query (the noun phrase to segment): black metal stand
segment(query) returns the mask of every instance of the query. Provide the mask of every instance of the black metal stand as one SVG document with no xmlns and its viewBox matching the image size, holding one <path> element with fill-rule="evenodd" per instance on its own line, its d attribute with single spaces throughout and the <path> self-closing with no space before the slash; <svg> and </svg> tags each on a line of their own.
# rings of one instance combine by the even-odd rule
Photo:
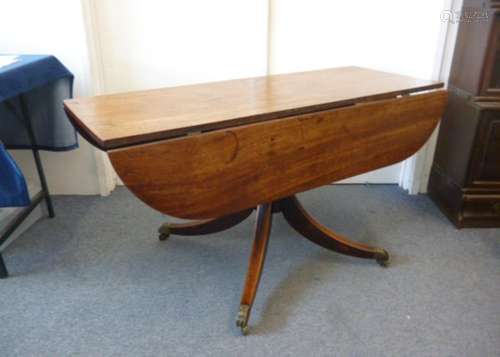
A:
<svg viewBox="0 0 500 357">
<path fill-rule="evenodd" d="M 31 121 L 27 104 L 24 95 L 20 96 L 22 120 L 24 121 L 31 145 L 34 158 L 41 186 L 41 190 L 35 196 L 28 207 L 23 208 L 11 221 L 0 235 L 0 246 L 2 246 L 29 215 L 43 200 L 45 200 L 48 212 L 48 216 L 51 218 L 56 217 L 48 188 L 46 179 L 38 148 L 36 139 Z M 2 256 L 0 252 L 0 279 L 7 278 L 8 276 L 8 271 Z"/>
<path fill-rule="evenodd" d="M 8 272 L 5 265 L 4 261 L 0 253 L 0 278 L 7 278 L 8 276 Z"/>
</svg>

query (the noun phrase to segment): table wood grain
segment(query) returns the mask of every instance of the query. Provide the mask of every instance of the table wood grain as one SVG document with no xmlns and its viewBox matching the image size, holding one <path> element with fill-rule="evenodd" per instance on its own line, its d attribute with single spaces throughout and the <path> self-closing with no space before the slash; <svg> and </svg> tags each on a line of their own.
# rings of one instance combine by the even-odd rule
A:
<svg viewBox="0 0 500 357">
<path fill-rule="evenodd" d="M 447 92 L 442 89 L 426 93 L 384 100 L 245 125 L 118 149 L 109 151 L 109 156 L 117 173 L 128 188 L 148 205 L 166 214 L 181 218 L 200 219 L 220 217 L 254 207 L 262 203 L 274 201 L 327 184 L 399 162 L 414 154 L 426 142 L 442 116 L 447 102 Z"/>
<path fill-rule="evenodd" d="M 235 80 L 134 92 L 68 100 L 64 102 L 66 112 L 79 132 L 94 145 L 104 150 L 112 149 L 151 142 L 185 135 L 193 132 L 220 129 L 341 107 L 357 103 L 387 98 L 442 87 L 442 83 L 356 67 L 338 68 Z"/>
</svg>

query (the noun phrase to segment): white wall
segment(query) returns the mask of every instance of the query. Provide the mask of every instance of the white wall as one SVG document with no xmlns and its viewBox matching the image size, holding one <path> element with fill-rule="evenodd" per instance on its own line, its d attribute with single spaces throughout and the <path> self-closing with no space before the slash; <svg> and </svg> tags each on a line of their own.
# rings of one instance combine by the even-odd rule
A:
<svg viewBox="0 0 500 357">
<path fill-rule="evenodd" d="M 432 79 L 436 64 L 436 54 L 440 46 L 441 24 L 440 15 L 445 5 L 444 0 L 384 0 L 380 1 L 366 0 L 349 1 L 313 0 L 271 0 L 272 21 L 270 39 L 270 73 L 281 73 L 354 65 L 428 79 Z M 380 170 L 351 179 L 345 182 L 398 183 L 402 164 L 397 164 L 385 169 Z"/>
<path fill-rule="evenodd" d="M 167 0 L 163 1 L 149 0 L 94 0 L 95 34 L 97 32 L 104 92 L 116 92 L 247 77 L 265 75 L 267 64 L 267 0 Z"/>
<path fill-rule="evenodd" d="M 424 78 L 432 78 L 441 25 L 440 15 L 444 5 L 444 0 L 384 0 L 380 1 L 366 0 L 349 1 L 309 0 L 271 0 L 273 17 L 271 40 L 271 72 L 278 73 L 331 67 L 356 65 Z"/>
<path fill-rule="evenodd" d="M 80 0 L 48 0 L 44 1 L 36 0 L 1 0 L 0 5 L 0 53 L 54 54 L 75 74 L 75 95 L 89 95 L 87 48 Z M 99 182 L 97 177 L 94 150 L 81 138 L 79 150 L 59 153 L 42 152 L 42 158 L 51 192 L 57 194 L 99 194 Z M 13 156 L 20 165 L 29 181 L 37 181 L 37 177 L 30 151 L 14 151 Z"/>
</svg>

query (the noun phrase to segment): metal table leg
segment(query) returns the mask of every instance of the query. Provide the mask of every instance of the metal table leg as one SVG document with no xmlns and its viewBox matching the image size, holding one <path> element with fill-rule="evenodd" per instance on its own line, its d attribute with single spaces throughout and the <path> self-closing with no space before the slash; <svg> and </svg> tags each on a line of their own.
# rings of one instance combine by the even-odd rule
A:
<svg viewBox="0 0 500 357">
<path fill-rule="evenodd" d="M 36 166 L 39 177 L 42 190 L 44 194 L 48 212 L 49 217 L 51 218 L 55 217 L 55 213 L 53 207 L 43 167 L 40 157 L 35 135 L 33 129 L 25 96 L 21 94 L 20 99 L 22 114 L 29 137 Z"/>
<path fill-rule="evenodd" d="M 8 272 L 7 270 L 2 256 L 0 252 L 0 279 L 4 279 L 8 277 Z"/>
</svg>

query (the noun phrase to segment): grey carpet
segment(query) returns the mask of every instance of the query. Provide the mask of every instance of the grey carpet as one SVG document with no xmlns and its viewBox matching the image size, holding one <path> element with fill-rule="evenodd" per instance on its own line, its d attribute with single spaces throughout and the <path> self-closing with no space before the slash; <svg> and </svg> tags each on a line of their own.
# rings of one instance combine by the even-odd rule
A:
<svg viewBox="0 0 500 357">
<path fill-rule="evenodd" d="M 275 216 L 267 261 L 251 319 L 250 336 L 242 337 L 234 324 L 252 240 L 254 217 L 227 232 L 201 237 L 172 237 L 168 242 L 158 242 L 155 230 L 166 218 L 147 207 L 122 188 L 107 197 L 56 197 L 57 218 L 40 221 L 10 246 L 4 255 L 12 277 L 0 282 L 0 356 L 275 356 L 500 356 L 500 231 L 495 229 L 455 230 L 426 196 L 411 197 L 394 186 L 328 186 L 300 196 L 304 204 L 318 219 L 338 232 L 360 241 L 384 247 L 393 254 L 392 267 L 385 269 L 372 262 L 331 253 L 299 237 L 279 215 Z"/>
</svg>

